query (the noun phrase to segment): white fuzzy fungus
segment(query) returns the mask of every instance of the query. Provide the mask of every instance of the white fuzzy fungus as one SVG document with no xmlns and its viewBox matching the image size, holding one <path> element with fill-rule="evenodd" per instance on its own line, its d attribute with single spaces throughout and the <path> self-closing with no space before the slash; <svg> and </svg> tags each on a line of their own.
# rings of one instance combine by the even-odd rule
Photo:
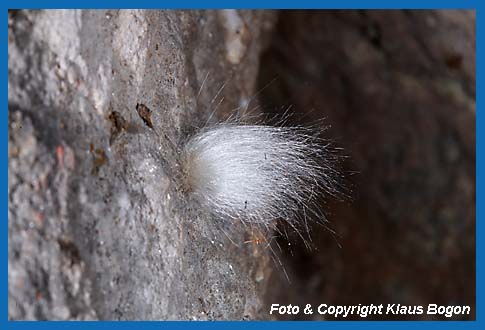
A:
<svg viewBox="0 0 485 330">
<path fill-rule="evenodd" d="M 210 128 L 205 129 L 191 138 L 184 147 L 182 162 L 185 180 L 184 185 L 186 192 L 195 198 L 201 206 L 219 218 L 240 221 L 244 223 L 269 225 L 276 219 L 283 219 L 296 228 L 298 219 L 305 218 L 309 211 L 314 212 L 318 207 L 322 193 L 336 193 L 336 188 L 332 166 L 332 155 L 327 146 L 308 129 L 297 127 L 279 127 L 256 125 L 243 125 L 223 123 Z"/>
</svg>

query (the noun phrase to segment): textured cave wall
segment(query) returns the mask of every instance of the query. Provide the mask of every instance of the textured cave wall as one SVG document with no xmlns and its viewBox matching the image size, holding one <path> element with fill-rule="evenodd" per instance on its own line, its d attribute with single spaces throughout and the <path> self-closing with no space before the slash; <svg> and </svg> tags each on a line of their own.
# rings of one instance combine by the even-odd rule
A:
<svg viewBox="0 0 485 330">
<path fill-rule="evenodd" d="M 273 31 L 275 13 L 259 11 L 15 11 L 9 13 L 9 319 L 267 319 L 267 303 L 316 304 L 400 303 L 410 305 L 433 303 L 475 305 L 475 13 L 471 11 L 280 11 Z M 178 188 L 177 149 L 197 126 L 254 107 L 278 114 L 289 105 L 297 123 L 312 123 L 323 118 L 332 127 L 323 133 L 347 154 L 342 169 L 351 198 L 341 202 L 329 199 L 323 206 L 336 236 L 316 225 L 311 232 L 313 251 L 306 249 L 298 238 L 278 242 L 289 251 L 272 262 L 267 248 L 247 243 L 252 234 L 234 224 L 216 224 L 186 203 Z"/>
<path fill-rule="evenodd" d="M 262 58 L 260 85 L 264 86 L 271 78 L 278 77 L 261 94 L 266 110 L 276 112 L 284 105 L 291 105 L 297 122 L 306 123 L 326 117 L 324 123 L 332 126 L 324 134 L 344 149 L 343 153 L 348 156 L 342 170 L 346 176 L 351 198 L 344 203 L 332 202 L 325 205 L 330 225 L 336 232 L 336 241 L 325 228 L 315 227 L 312 234 L 315 251 L 300 248 L 293 242 L 286 258 L 282 258 L 294 282 L 290 286 L 282 278 L 279 286 L 274 278 L 268 301 L 297 304 L 382 304 L 426 305 L 430 303 L 449 305 L 470 305 L 473 314 L 456 318 L 475 319 L 475 24 L 475 11 L 434 10 L 430 11 L 287 11 L 279 13 L 279 20 L 268 50 Z M 398 315 L 393 319 L 445 319 L 437 316 L 420 315 L 416 316 Z"/>
<path fill-rule="evenodd" d="M 238 11 L 160 11 L 116 10 L 74 11 L 9 11 L 8 69 L 9 79 L 9 265 L 9 319 L 257 319 L 266 317 L 262 310 L 262 297 L 270 271 L 268 254 L 257 246 L 243 243 L 248 235 L 242 228 L 230 228 L 232 244 L 207 217 L 190 208 L 177 188 L 177 149 L 196 127 L 205 123 L 214 109 L 219 113 L 228 113 L 235 108 L 246 109 L 254 92 L 264 38 L 273 24 L 272 12 Z M 217 93 L 226 81 L 223 93 Z"/>
</svg>

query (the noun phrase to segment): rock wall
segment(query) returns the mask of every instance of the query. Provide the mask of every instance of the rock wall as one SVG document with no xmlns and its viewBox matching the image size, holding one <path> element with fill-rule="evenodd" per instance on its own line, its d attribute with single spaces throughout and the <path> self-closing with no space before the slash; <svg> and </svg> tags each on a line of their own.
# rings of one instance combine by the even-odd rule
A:
<svg viewBox="0 0 485 330">
<path fill-rule="evenodd" d="M 454 319 L 475 319 L 475 11 L 238 11 L 50 10 L 46 11 L 9 11 L 9 319 L 267 319 L 270 304 L 366 304 L 375 303 L 471 305 L 473 314 Z M 290 105 L 293 123 L 332 126 L 321 133 L 343 150 L 342 174 L 347 196 L 343 201 L 327 198 L 322 201 L 329 227 L 313 226 L 310 231 L 312 251 L 290 234 L 274 240 L 273 251 L 258 243 L 260 234 L 235 223 L 217 223 L 188 202 L 179 188 L 178 150 L 196 128 L 235 114 L 258 113 L 280 116 Z M 375 319 L 445 319 L 438 316 L 392 315 Z M 323 319 L 317 314 L 297 318 Z"/>
<path fill-rule="evenodd" d="M 341 169 L 349 197 L 342 202 L 329 199 L 324 207 L 334 236 L 325 228 L 316 225 L 313 232 L 313 252 L 293 243 L 285 262 L 294 282 L 289 291 L 276 287 L 269 300 L 302 304 L 380 304 L 426 305 L 431 303 L 445 305 L 470 305 L 472 313 L 454 319 L 475 319 L 475 160 L 475 120 L 476 116 L 475 61 L 475 12 L 471 10 L 381 10 L 363 11 L 345 10 L 341 11 L 282 11 L 270 45 L 262 60 L 261 86 L 274 77 L 279 78 L 260 95 L 268 111 L 291 103 L 297 121 L 307 124 L 325 118 L 323 124 L 332 126 L 323 133 L 340 148 L 346 157 Z M 440 315 L 379 315 L 374 319 L 447 319 Z M 288 288 L 283 277 L 282 286 Z"/>
<path fill-rule="evenodd" d="M 230 240 L 221 233 L 218 226 L 185 203 L 185 199 L 177 188 L 177 149 L 196 127 L 205 124 L 216 109 L 217 115 L 247 104 L 254 92 L 264 38 L 273 24 L 272 12 L 237 11 L 50 10 L 46 11 L 9 11 L 9 319 L 261 319 L 261 298 L 270 269 L 267 254 L 249 244 L 244 244 L 247 234 L 243 229 L 232 230 Z"/>
</svg>

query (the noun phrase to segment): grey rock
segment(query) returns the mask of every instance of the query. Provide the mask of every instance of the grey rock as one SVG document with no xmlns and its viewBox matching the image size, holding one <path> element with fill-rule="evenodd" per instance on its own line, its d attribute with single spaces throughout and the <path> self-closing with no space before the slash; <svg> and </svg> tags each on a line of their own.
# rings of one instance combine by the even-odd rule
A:
<svg viewBox="0 0 485 330">
<path fill-rule="evenodd" d="M 50 10 L 46 11 L 9 11 L 9 260 L 9 319 L 263 319 L 262 300 L 271 268 L 267 252 L 246 242 L 250 233 L 232 223 L 216 223 L 188 202 L 177 186 L 179 148 L 195 129 L 209 121 L 230 114 L 230 109 L 239 108 L 241 112 L 249 108 L 254 94 L 260 54 L 274 19 L 272 12 L 234 11 Z M 139 113 L 135 107 L 142 103 L 151 112 Z M 217 94 L 224 84 L 224 93 Z M 209 117 L 217 109 L 216 117 Z"/>
</svg>

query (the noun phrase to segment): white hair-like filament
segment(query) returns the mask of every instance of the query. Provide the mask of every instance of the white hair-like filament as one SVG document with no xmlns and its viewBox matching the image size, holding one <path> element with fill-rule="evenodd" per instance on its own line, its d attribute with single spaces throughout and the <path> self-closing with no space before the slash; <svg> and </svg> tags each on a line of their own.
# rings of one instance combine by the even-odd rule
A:
<svg viewBox="0 0 485 330">
<path fill-rule="evenodd" d="M 328 148 L 311 130 L 299 127 L 280 127 L 257 125 L 240 125 L 226 122 L 203 130 L 192 137 L 184 146 L 182 157 L 182 163 L 184 175 L 184 190 L 194 198 L 199 204 L 218 218 L 230 220 L 238 220 L 244 223 L 269 225 L 276 219 L 283 219 L 296 228 L 301 215 L 318 208 L 318 201 L 323 193 L 333 194 L 337 192 L 332 164 L 332 156 Z"/>
</svg>

